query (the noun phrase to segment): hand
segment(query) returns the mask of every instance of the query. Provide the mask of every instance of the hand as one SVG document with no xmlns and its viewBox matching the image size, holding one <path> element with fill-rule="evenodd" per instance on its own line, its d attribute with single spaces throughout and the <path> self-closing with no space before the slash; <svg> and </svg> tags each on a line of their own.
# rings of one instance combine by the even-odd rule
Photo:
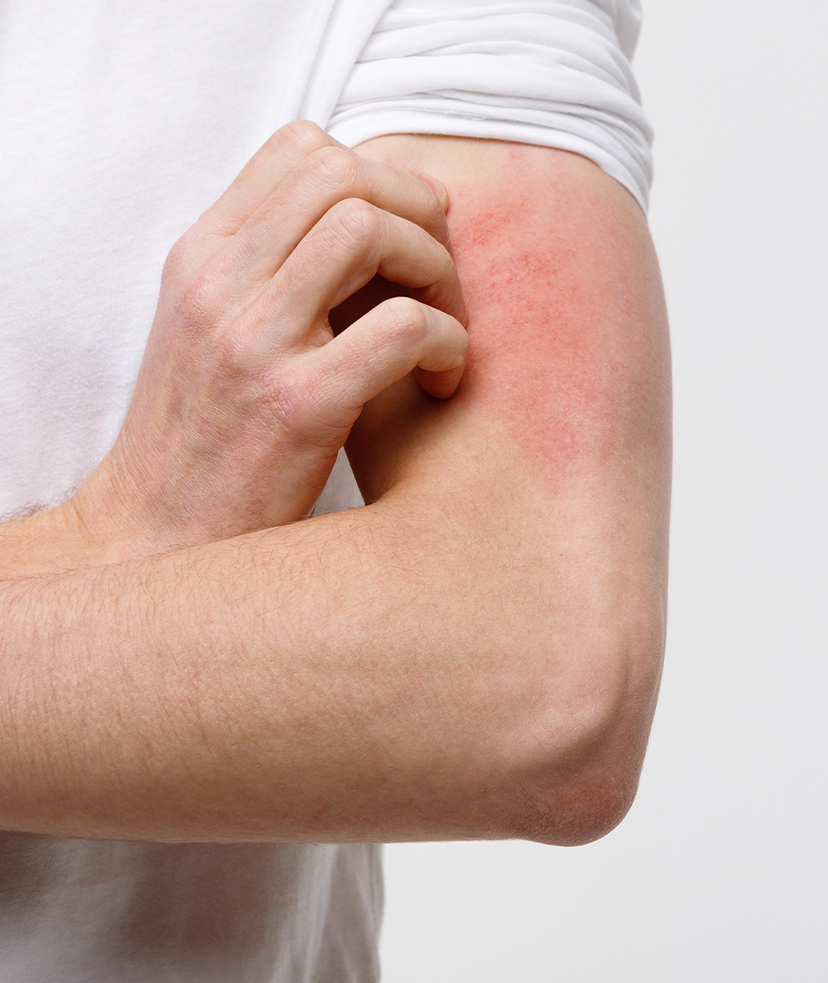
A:
<svg viewBox="0 0 828 983">
<path fill-rule="evenodd" d="M 204 542 L 304 518 L 324 486 L 337 454 L 366 402 L 412 370 L 423 389 L 434 397 L 449 397 L 457 387 L 467 359 L 464 305 L 449 245 L 440 185 L 389 165 L 359 157 L 308 122 L 282 127 L 252 159 L 231 186 L 173 247 L 163 271 L 159 304 L 126 420 L 113 449 L 70 503 L 86 528 L 133 555 Z M 411 290 L 412 294 L 383 301 L 334 338 L 328 313 L 377 275 Z"/>
</svg>

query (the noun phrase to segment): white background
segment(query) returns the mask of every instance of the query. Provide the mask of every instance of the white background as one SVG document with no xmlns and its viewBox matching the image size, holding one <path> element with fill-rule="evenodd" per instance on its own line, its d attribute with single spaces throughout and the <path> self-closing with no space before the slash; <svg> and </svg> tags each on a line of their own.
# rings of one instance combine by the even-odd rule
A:
<svg viewBox="0 0 828 983">
<path fill-rule="evenodd" d="M 828 284 L 826 165 L 828 158 L 828 5 L 819 0 L 645 0 L 645 24 L 635 65 L 646 108 L 656 129 L 656 176 L 650 220 L 661 258 L 671 314 L 675 360 L 676 448 L 670 628 L 662 695 L 637 803 L 621 828 L 595 845 L 568 851 L 522 843 L 394 846 L 386 849 L 388 903 L 383 941 L 384 983 L 751 983 L 828 981 L 826 670 L 826 583 Z"/>
</svg>

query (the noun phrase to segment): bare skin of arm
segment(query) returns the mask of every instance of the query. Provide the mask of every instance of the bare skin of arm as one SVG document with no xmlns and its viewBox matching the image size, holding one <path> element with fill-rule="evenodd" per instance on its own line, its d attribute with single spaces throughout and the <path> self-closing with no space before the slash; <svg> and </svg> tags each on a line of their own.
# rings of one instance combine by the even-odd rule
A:
<svg viewBox="0 0 828 983">
<path fill-rule="evenodd" d="M 633 799 L 654 708 L 663 650 L 669 474 L 669 375 L 665 317 L 658 272 L 643 216 L 625 191 L 591 163 L 569 153 L 452 138 L 388 137 L 360 147 L 360 153 L 438 176 L 449 190 L 448 226 L 468 312 L 470 361 L 455 397 L 437 401 L 407 376 L 368 403 L 352 427 L 347 449 L 368 505 L 365 509 L 232 534 L 222 533 L 157 556 L 140 540 L 133 560 L 107 554 L 105 565 L 59 573 L 100 548 L 94 532 L 63 511 L 9 530 L 2 612 L 1 825 L 7 829 L 80 836 L 203 841 L 343 841 L 522 837 L 552 843 L 581 843 L 602 835 L 620 821 Z"/>
</svg>

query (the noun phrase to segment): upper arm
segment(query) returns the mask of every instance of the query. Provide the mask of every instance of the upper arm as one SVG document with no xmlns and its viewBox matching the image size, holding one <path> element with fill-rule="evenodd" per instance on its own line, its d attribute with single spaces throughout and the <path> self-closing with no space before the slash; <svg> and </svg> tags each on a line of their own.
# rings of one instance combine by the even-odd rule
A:
<svg viewBox="0 0 828 983">
<path fill-rule="evenodd" d="M 470 362 L 460 391 L 442 416 L 473 414 L 476 430 L 487 422 L 504 434 L 517 457 L 516 465 L 547 492 L 560 493 L 571 481 L 610 473 L 632 455 L 647 457 L 654 470 L 663 474 L 669 450 L 669 361 L 665 311 L 658 269 L 644 216 L 630 195 L 592 163 L 577 155 L 534 146 L 444 137 L 392 136 L 369 141 L 357 150 L 441 177 L 449 190 L 448 228 L 469 314 Z"/>
<path fill-rule="evenodd" d="M 481 630 L 502 638 L 504 666 L 519 665 L 539 694 L 532 728 L 542 744 L 570 744 L 572 754 L 591 761 L 583 787 L 588 798 L 606 785 L 622 813 L 631 799 L 651 722 L 663 648 L 670 465 L 669 347 L 661 282 L 644 216 L 630 195 L 592 163 L 576 155 L 539 147 L 442 137 L 392 136 L 365 143 L 358 151 L 440 178 L 449 191 L 449 230 L 469 316 L 470 360 L 458 394 L 445 404 L 425 396 L 408 379 L 367 406 L 349 442 L 349 456 L 367 500 L 410 514 L 418 509 L 439 514 L 441 535 L 457 536 L 450 549 L 464 551 L 452 589 L 477 615 Z M 557 816 L 583 804 L 555 802 Z"/>
</svg>

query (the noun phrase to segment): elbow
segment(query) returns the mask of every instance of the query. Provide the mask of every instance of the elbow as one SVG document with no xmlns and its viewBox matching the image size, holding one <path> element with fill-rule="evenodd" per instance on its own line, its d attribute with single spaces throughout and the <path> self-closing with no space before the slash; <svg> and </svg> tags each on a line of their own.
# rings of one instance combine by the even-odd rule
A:
<svg viewBox="0 0 828 983">
<path fill-rule="evenodd" d="M 602 838 L 618 826 L 630 810 L 636 794 L 640 769 L 609 766 L 599 775 L 568 776 L 565 782 L 556 779 L 554 788 L 533 796 L 534 800 L 523 819 L 521 837 L 539 843 L 558 846 L 582 846 Z"/>
<path fill-rule="evenodd" d="M 525 752 L 516 781 L 516 836 L 549 845 L 578 846 L 593 842 L 615 829 L 629 812 L 637 792 L 657 696 L 663 652 L 663 631 L 641 631 L 598 647 L 595 656 L 575 658 L 572 672 L 564 675 L 549 673 L 538 691 L 543 695 L 522 741 Z"/>
</svg>

